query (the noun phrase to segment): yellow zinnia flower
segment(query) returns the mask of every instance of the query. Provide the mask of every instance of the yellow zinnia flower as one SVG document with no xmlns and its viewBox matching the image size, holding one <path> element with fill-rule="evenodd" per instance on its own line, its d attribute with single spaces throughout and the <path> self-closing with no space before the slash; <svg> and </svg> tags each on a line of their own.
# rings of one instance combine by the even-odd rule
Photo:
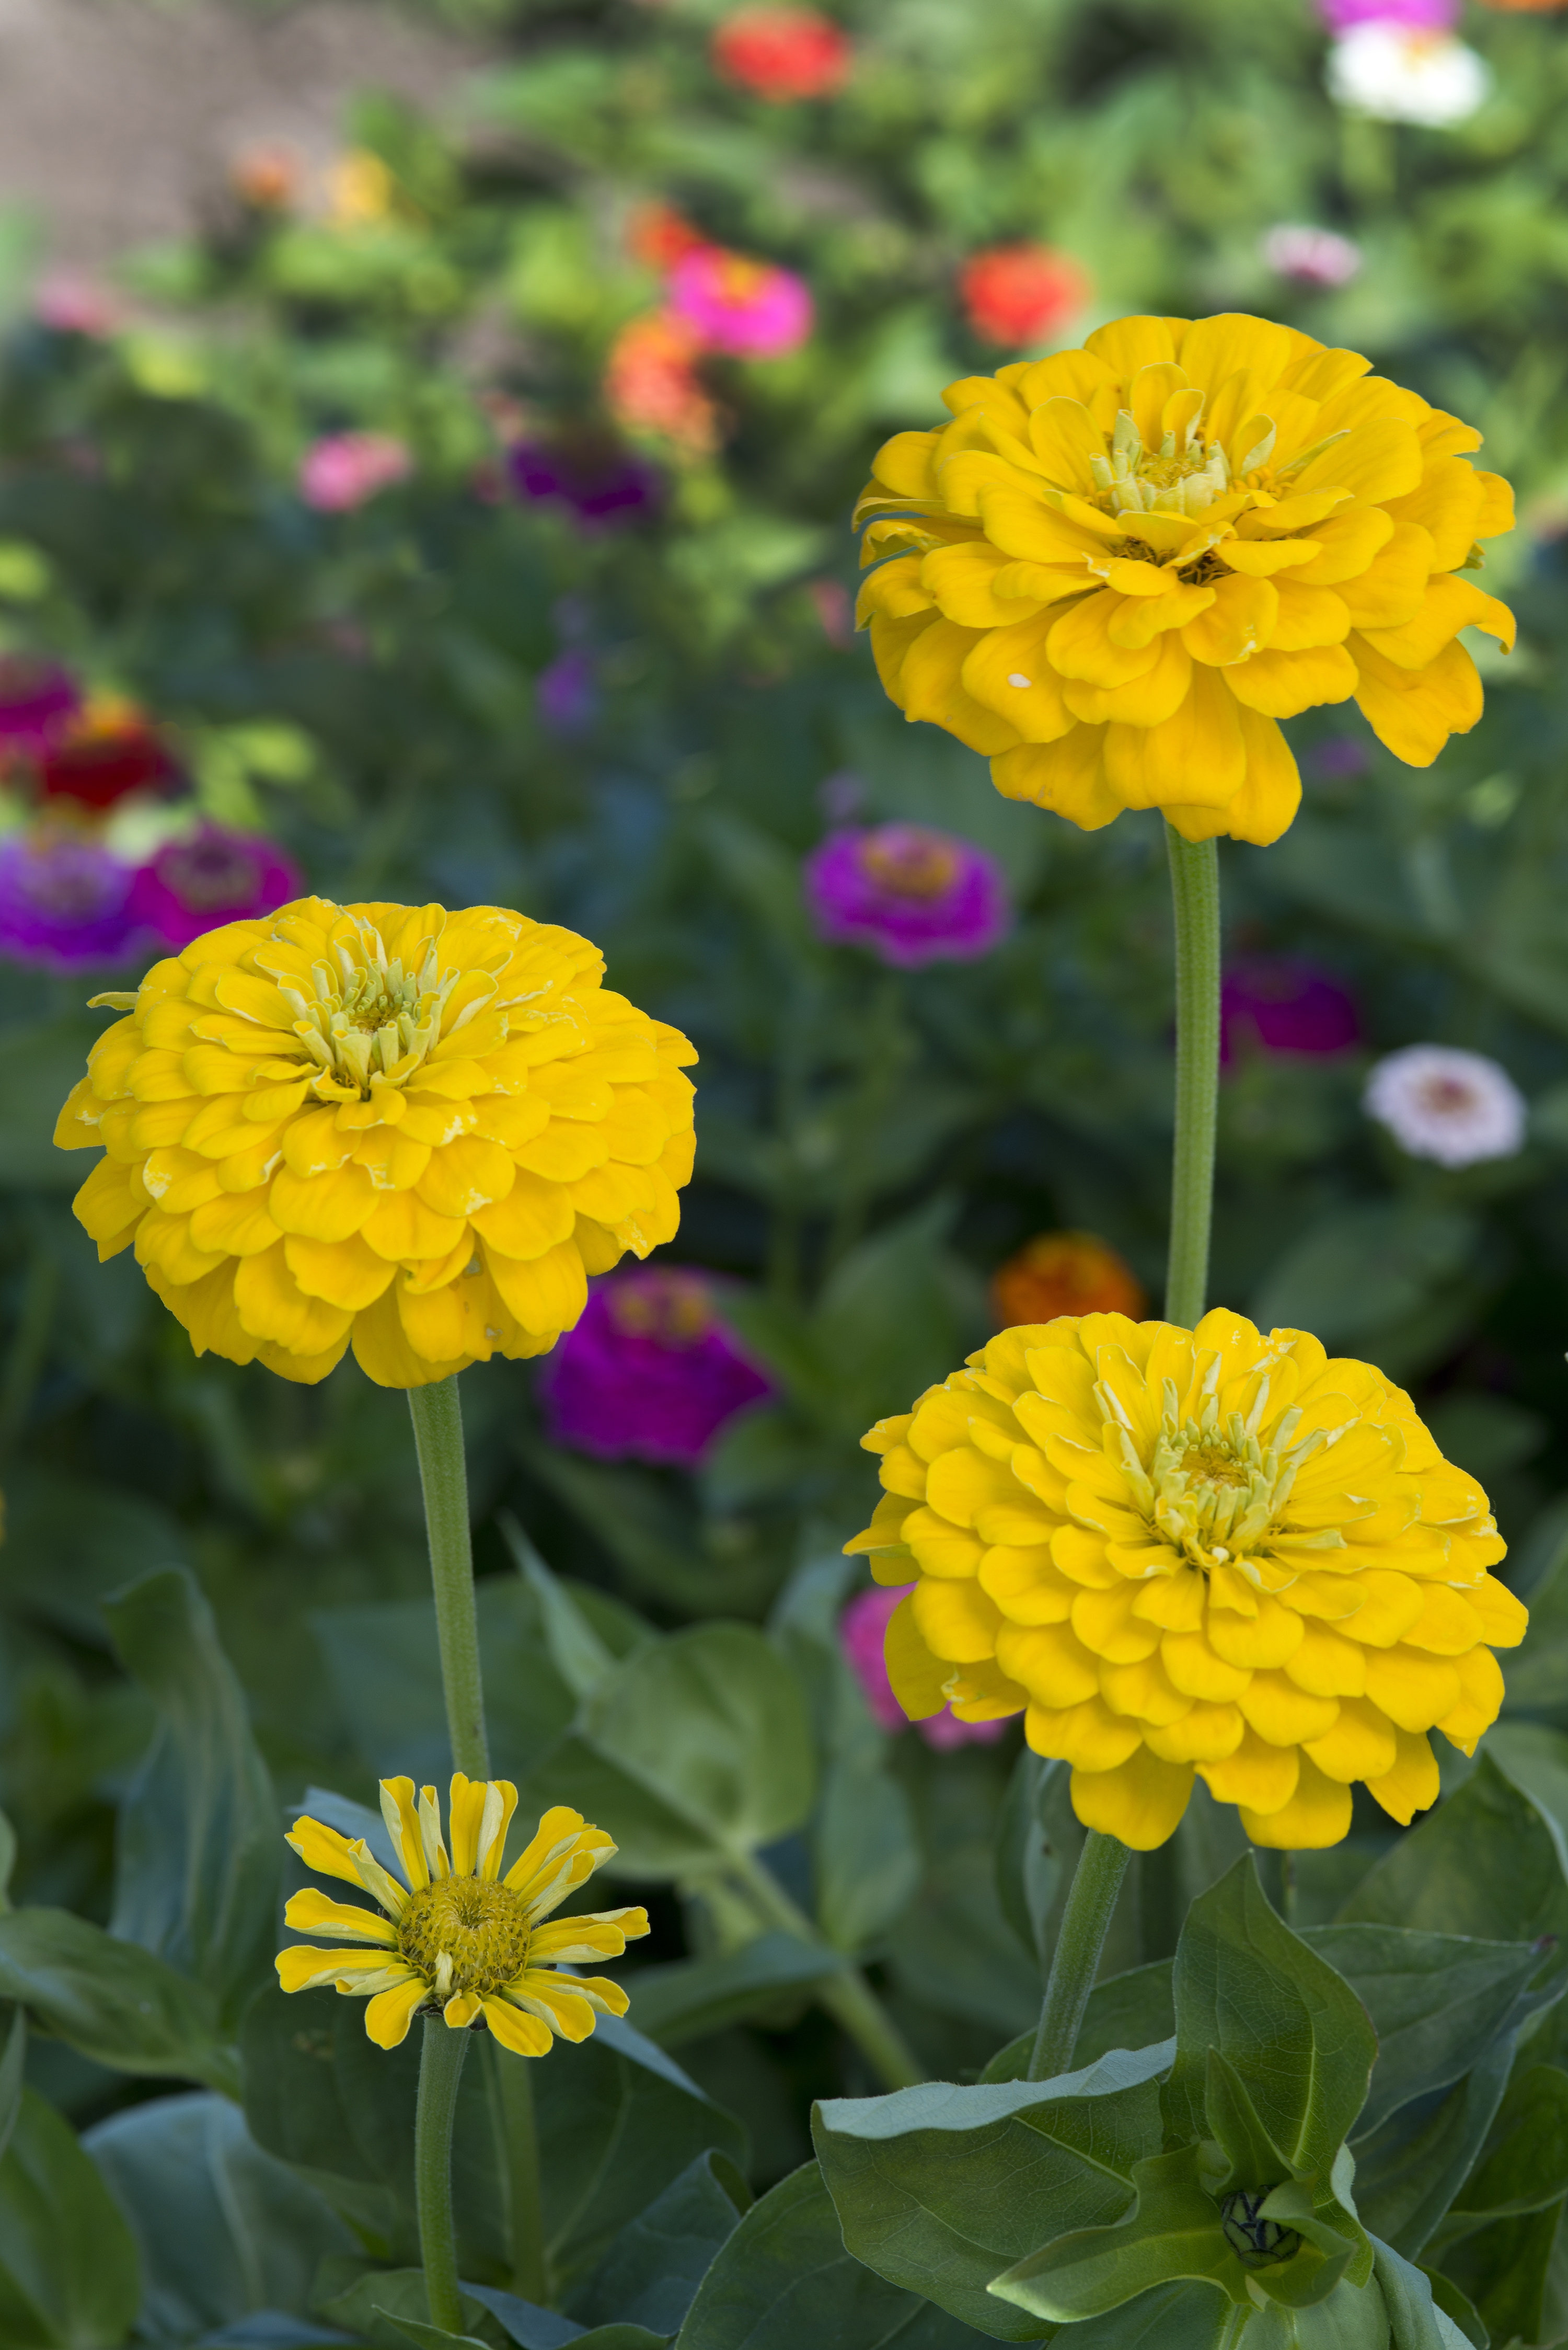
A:
<svg viewBox="0 0 1568 2350">
<path fill-rule="evenodd" d="M 1266 320 L 1229 314 L 1199 321 L 1136 317 L 1097 329 L 1083 348 L 955 383 L 944 396 L 954 421 L 886 442 L 858 507 L 871 573 L 859 604 L 886 690 L 910 720 L 930 719 L 991 758 L 997 788 L 1096 829 L 1125 809 L 1158 806 L 1189 841 L 1221 834 L 1265 844 L 1287 828 L 1300 799 L 1298 772 L 1276 721 L 1354 696 L 1381 741 L 1404 762 L 1424 766 L 1481 714 L 1481 684 L 1457 632 L 1473 625 L 1512 645 L 1511 612 L 1459 574 L 1480 561 L 1477 541 L 1513 527 L 1511 491 L 1465 460 L 1482 436 L 1411 392 L 1368 374 L 1369 360 Z"/>
<path fill-rule="evenodd" d="M 1468 1754 L 1499 1712 L 1503 1681 L 1491 1648 L 1518 1644 L 1527 1611 L 1486 1569 L 1505 1554 L 1483 1492 L 1442 1458 L 1407 1396 L 1369 1365 L 1328 1357 L 1317 1338 L 1295 1330 L 1262 1334 L 1240 1315 L 1212 1310 L 1193 1331 L 1109 1314 L 1004 1331 L 908 1413 L 880 1422 L 862 1441 L 882 1456 L 885 1499 L 850 1551 L 870 1551 L 878 1582 L 919 1582 L 888 1623 L 888 1661 L 895 1693 L 913 1719 L 952 1706 L 960 1720 L 994 1720 L 1026 1709 L 1025 1735 L 1035 1752 L 1069 1761 L 1076 1816 L 1137 1849 L 1151 1849 L 1174 1833 L 1199 1773 L 1218 1799 L 1236 1804 L 1252 1843 L 1291 1848 L 1334 1844 L 1346 1834 L 1356 1780 L 1401 1824 L 1438 1799 L 1439 1776 L 1427 1734 L 1434 1725 Z"/>
<path fill-rule="evenodd" d="M 684 1037 L 602 986 L 603 957 L 586 939 L 502 909 L 338 905 L 315 897 L 210 932 L 148 973 L 137 993 L 95 998 L 128 1011 L 99 1040 L 57 1123 L 58 1145 L 108 1150 L 77 1196 L 74 1210 L 105 1259 L 129 1245 L 196 1347 L 308 1383 L 324 1378 L 349 1346 L 371 1379 L 403 1389 L 439 1380 L 495 1353 L 514 1357 L 540 1354 L 583 1312 L 587 1276 L 672 1238 L 693 1156 L 692 1086 L 680 1067 L 696 1057 Z"/>
<path fill-rule="evenodd" d="M 591 2034 L 597 2013 L 625 2014 L 628 1994 L 610 1979 L 559 1973 L 558 1966 L 619 1957 L 627 1941 L 648 1933 L 646 1911 L 633 1907 L 540 1922 L 618 1848 L 609 1836 L 567 1807 L 553 1807 L 504 1878 L 499 1874 L 517 1789 L 508 1782 L 474 1782 L 457 1773 L 450 1784 L 451 1855 L 443 1843 L 437 1790 L 424 1786 L 416 1810 L 413 1782 L 404 1776 L 380 1782 L 381 1809 L 404 1875 L 401 1882 L 373 1859 L 366 1845 L 309 1817 L 299 1818 L 286 1839 L 312 1870 L 362 1886 L 375 1897 L 386 1917 L 310 1888 L 294 1894 L 285 1910 L 286 1924 L 370 1948 L 343 1951 L 297 1945 L 279 1953 L 275 1964 L 286 1993 L 334 1984 L 340 1993 L 368 1997 L 366 2032 L 380 2047 L 401 2043 L 416 2012 L 439 2010 L 454 2030 L 483 2022 L 510 2051 L 533 2057 L 547 2053 L 556 2034 L 577 2043 Z"/>
</svg>

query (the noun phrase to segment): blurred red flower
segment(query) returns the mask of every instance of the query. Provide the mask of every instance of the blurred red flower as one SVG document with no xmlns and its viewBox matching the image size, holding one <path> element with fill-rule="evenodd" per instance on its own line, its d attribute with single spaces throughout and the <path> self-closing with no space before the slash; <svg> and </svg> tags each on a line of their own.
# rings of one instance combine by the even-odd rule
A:
<svg viewBox="0 0 1568 2350">
<path fill-rule="evenodd" d="M 626 231 L 626 246 L 633 258 L 646 266 L 663 273 L 669 270 L 688 252 L 706 242 L 701 234 L 674 206 L 655 199 L 636 205 L 628 217 Z"/>
<path fill-rule="evenodd" d="M 990 247 L 969 257 L 959 273 L 959 293 L 970 327 L 982 340 L 1010 348 L 1021 348 L 1055 333 L 1086 303 L 1092 287 L 1085 271 L 1068 255 L 1031 241 Z"/>
<path fill-rule="evenodd" d="M 105 809 L 137 791 L 166 789 L 176 781 L 177 770 L 171 754 L 138 707 L 117 696 L 100 695 L 92 697 L 38 762 L 38 775 L 45 797 L 73 800 L 89 807 Z"/>
<path fill-rule="evenodd" d="M 739 9 L 723 22 L 713 36 L 711 53 L 715 67 L 728 78 L 773 104 L 832 95 L 845 83 L 854 59 L 851 40 L 836 24 L 814 9 L 782 5 L 759 5 Z"/>
</svg>

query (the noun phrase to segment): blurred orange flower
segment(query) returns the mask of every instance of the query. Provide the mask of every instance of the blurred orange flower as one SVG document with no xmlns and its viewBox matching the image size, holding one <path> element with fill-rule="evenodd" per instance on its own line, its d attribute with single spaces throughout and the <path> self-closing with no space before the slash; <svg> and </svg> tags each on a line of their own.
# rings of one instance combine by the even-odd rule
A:
<svg viewBox="0 0 1568 2350">
<path fill-rule="evenodd" d="M 636 205 L 628 217 L 626 231 L 627 248 L 635 260 L 659 272 L 669 271 L 686 253 L 706 242 L 701 234 L 675 207 L 663 201 L 652 200 Z"/>
<path fill-rule="evenodd" d="M 959 292 L 969 325 L 983 341 L 1016 349 L 1046 338 L 1060 330 L 1085 304 L 1092 289 L 1086 274 L 1072 257 L 1040 244 L 1026 241 L 990 247 L 969 257 L 959 273 Z"/>
<path fill-rule="evenodd" d="M 616 336 L 607 359 L 604 387 L 607 402 L 617 421 L 628 431 L 658 434 L 691 456 L 711 454 L 720 443 L 720 420 L 717 407 L 701 383 L 694 365 L 703 347 L 701 338 L 681 320 L 662 311 L 630 320 Z"/>
<path fill-rule="evenodd" d="M 1037 1234 L 999 1269 L 992 1281 L 992 1299 L 998 1321 L 1004 1327 L 1043 1324 L 1063 1315 L 1081 1316 L 1092 1313 L 1119 1313 L 1137 1322 L 1144 1316 L 1148 1300 L 1127 1261 L 1096 1236 L 1078 1230 Z"/>
<path fill-rule="evenodd" d="M 290 207 L 300 191 L 301 174 L 299 160 L 291 149 L 277 145 L 255 145 L 244 148 L 231 161 L 229 176 L 234 192 L 247 204 L 260 211 L 278 211 Z"/>
</svg>

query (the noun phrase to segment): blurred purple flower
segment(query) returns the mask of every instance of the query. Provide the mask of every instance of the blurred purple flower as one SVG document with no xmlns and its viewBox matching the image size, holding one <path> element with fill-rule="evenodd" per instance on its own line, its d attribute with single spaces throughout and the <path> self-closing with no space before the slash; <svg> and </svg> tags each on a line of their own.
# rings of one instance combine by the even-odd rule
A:
<svg viewBox="0 0 1568 2350">
<path fill-rule="evenodd" d="M 11 751 L 37 755 L 47 750 L 81 706 L 81 692 L 68 674 L 56 664 L 15 655 L 0 657 L 0 756 Z"/>
<path fill-rule="evenodd" d="M 770 1379 L 746 1357 L 717 1315 L 712 1277 L 693 1268 L 641 1268 L 609 1277 L 596 1287 L 579 1322 L 562 1339 L 542 1369 L 538 1389 L 554 1440 L 608 1460 L 635 1459 L 654 1464 L 696 1468 L 721 1430 L 741 1410 L 774 1392 Z"/>
<path fill-rule="evenodd" d="M 1260 1049 L 1268 1054 L 1331 1055 L 1347 1050 L 1360 1041 L 1361 1024 L 1354 998 L 1332 973 L 1311 962 L 1290 957 L 1241 958 L 1226 972 L 1221 990 L 1221 1059 L 1229 1066 L 1240 1049 Z"/>
<path fill-rule="evenodd" d="M 130 913 L 169 951 L 177 952 L 200 936 L 228 922 L 269 913 L 301 893 L 302 878 L 296 866 L 271 840 L 206 824 L 190 839 L 169 842 L 135 875 L 130 898 Z"/>
<path fill-rule="evenodd" d="M 644 457 L 606 439 L 554 442 L 517 441 L 505 452 L 505 465 L 516 494 L 530 502 L 561 501 L 584 528 L 613 527 L 634 520 L 659 502 L 663 481 L 656 467 Z"/>
<path fill-rule="evenodd" d="M 132 869 L 98 845 L 70 833 L 46 832 L 14 837 L 0 843 L 0 955 L 31 967 L 67 974 L 123 962 L 139 938 L 140 927 L 131 906 Z"/>
<path fill-rule="evenodd" d="M 892 1690 L 885 1658 L 885 1639 L 888 1620 L 910 1586 L 877 1587 L 859 1593 L 845 1608 L 838 1626 L 843 1654 L 857 1678 L 874 1720 L 884 1731 L 898 1732 L 911 1725 Z M 924 1742 L 937 1751 L 949 1751 L 968 1743 L 993 1743 L 1004 1734 L 1007 1721 L 963 1722 L 947 1710 L 914 1725 Z"/>
<path fill-rule="evenodd" d="M 566 738 L 581 733 L 590 727 L 597 713 L 596 671 L 593 657 L 585 648 L 574 647 L 565 650 L 540 672 L 535 681 L 537 710 L 542 723 L 550 733 Z"/>
<path fill-rule="evenodd" d="M 1011 912 L 1002 869 L 989 855 L 961 838 L 913 824 L 891 823 L 871 827 L 846 829 L 833 833 L 805 859 L 805 884 L 808 907 L 820 935 L 832 942 L 867 944 L 888 964 L 910 969 L 938 960 L 973 960 L 992 951 L 1009 927 Z"/>
</svg>

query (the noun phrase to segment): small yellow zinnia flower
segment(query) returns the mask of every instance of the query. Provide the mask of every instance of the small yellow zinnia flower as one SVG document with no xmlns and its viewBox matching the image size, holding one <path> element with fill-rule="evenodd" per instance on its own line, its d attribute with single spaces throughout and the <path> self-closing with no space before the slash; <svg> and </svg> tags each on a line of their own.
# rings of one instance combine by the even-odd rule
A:
<svg viewBox="0 0 1568 2350">
<path fill-rule="evenodd" d="M 692 1086 L 680 1068 L 696 1057 L 684 1037 L 602 986 L 603 956 L 582 937 L 501 909 L 340 905 L 313 897 L 210 932 L 150 972 L 136 994 L 97 997 L 128 1013 L 99 1040 L 54 1135 L 62 1148 L 106 1147 L 73 1205 L 104 1260 L 132 1243 L 150 1284 L 188 1331 L 196 1348 L 313 1383 L 333 1369 L 348 1346 L 377 1383 L 404 1389 L 441 1379 L 477 1360 L 543 1353 L 583 1312 L 587 1276 L 672 1238 L 693 1158 Z"/>
<path fill-rule="evenodd" d="M 286 1839 L 312 1870 L 363 1886 L 387 1916 L 308 1888 L 293 1895 L 285 1910 L 286 1924 L 369 1948 L 342 1951 L 299 1945 L 282 1951 L 275 1962 L 286 1993 L 334 1984 L 340 1993 L 368 1997 L 366 2033 L 381 2047 L 403 2042 L 416 2012 L 439 2010 L 450 2028 L 486 2024 L 504 2046 L 524 2056 L 547 2054 L 556 2034 L 576 2043 L 591 2034 L 597 2013 L 625 2014 L 628 1994 L 610 1979 L 558 1973 L 560 1965 L 618 1958 L 628 1940 L 648 1933 L 648 1917 L 640 1907 L 541 1921 L 618 1848 L 608 1835 L 566 1807 L 552 1808 L 505 1877 L 500 1876 L 507 1831 L 518 1795 L 509 1782 L 474 1782 L 457 1773 L 450 1784 L 451 1854 L 443 1842 L 437 1790 L 424 1786 L 416 1809 L 412 1781 L 403 1776 L 380 1782 L 381 1808 L 404 1876 L 401 1882 L 373 1859 L 366 1845 L 307 1816 L 298 1819 Z"/>
<path fill-rule="evenodd" d="M 1346 1834 L 1356 1780 L 1401 1824 L 1437 1800 L 1439 1776 L 1427 1733 L 1435 1726 L 1468 1754 L 1500 1711 L 1503 1681 L 1491 1648 L 1517 1645 L 1528 1621 L 1522 1604 L 1486 1572 L 1505 1552 L 1480 1486 L 1443 1460 L 1407 1396 L 1370 1366 L 1328 1357 L 1318 1339 L 1295 1330 L 1262 1334 L 1238 1314 L 1214 1310 L 1194 1330 L 1105 1314 L 1004 1331 L 909 1413 L 880 1422 L 862 1441 L 882 1458 L 883 1502 L 850 1551 L 869 1551 L 877 1581 L 918 1584 L 888 1623 L 888 1662 L 895 1693 L 913 1719 L 951 1705 L 960 1720 L 994 1720 L 1023 1711 L 1033 1750 L 1073 1763 L 1072 1799 L 1080 1821 L 1147 1851 L 1175 1832 L 1198 1773 L 1219 1800 L 1236 1804 L 1252 1843 L 1289 1848 L 1333 1845 Z"/>
<path fill-rule="evenodd" d="M 1480 680 L 1457 634 L 1469 625 L 1513 643 L 1513 616 L 1459 574 L 1480 561 L 1477 542 L 1513 527 L 1509 485 L 1466 462 L 1482 436 L 1411 392 L 1368 373 L 1369 360 L 1267 320 L 1225 314 L 1199 321 L 1134 317 L 1096 330 L 1084 348 L 958 382 L 944 396 L 954 421 L 884 444 L 857 511 L 872 572 L 859 602 L 886 691 L 910 719 L 932 720 L 991 759 L 997 788 L 1095 829 L 1127 808 L 1159 807 L 1184 837 L 1272 841 L 1289 826 L 1301 796 L 1296 765 L 1276 721 L 1354 697 L 1386 747 L 1420 767 L 1481 714 Z"/>
</svg>

